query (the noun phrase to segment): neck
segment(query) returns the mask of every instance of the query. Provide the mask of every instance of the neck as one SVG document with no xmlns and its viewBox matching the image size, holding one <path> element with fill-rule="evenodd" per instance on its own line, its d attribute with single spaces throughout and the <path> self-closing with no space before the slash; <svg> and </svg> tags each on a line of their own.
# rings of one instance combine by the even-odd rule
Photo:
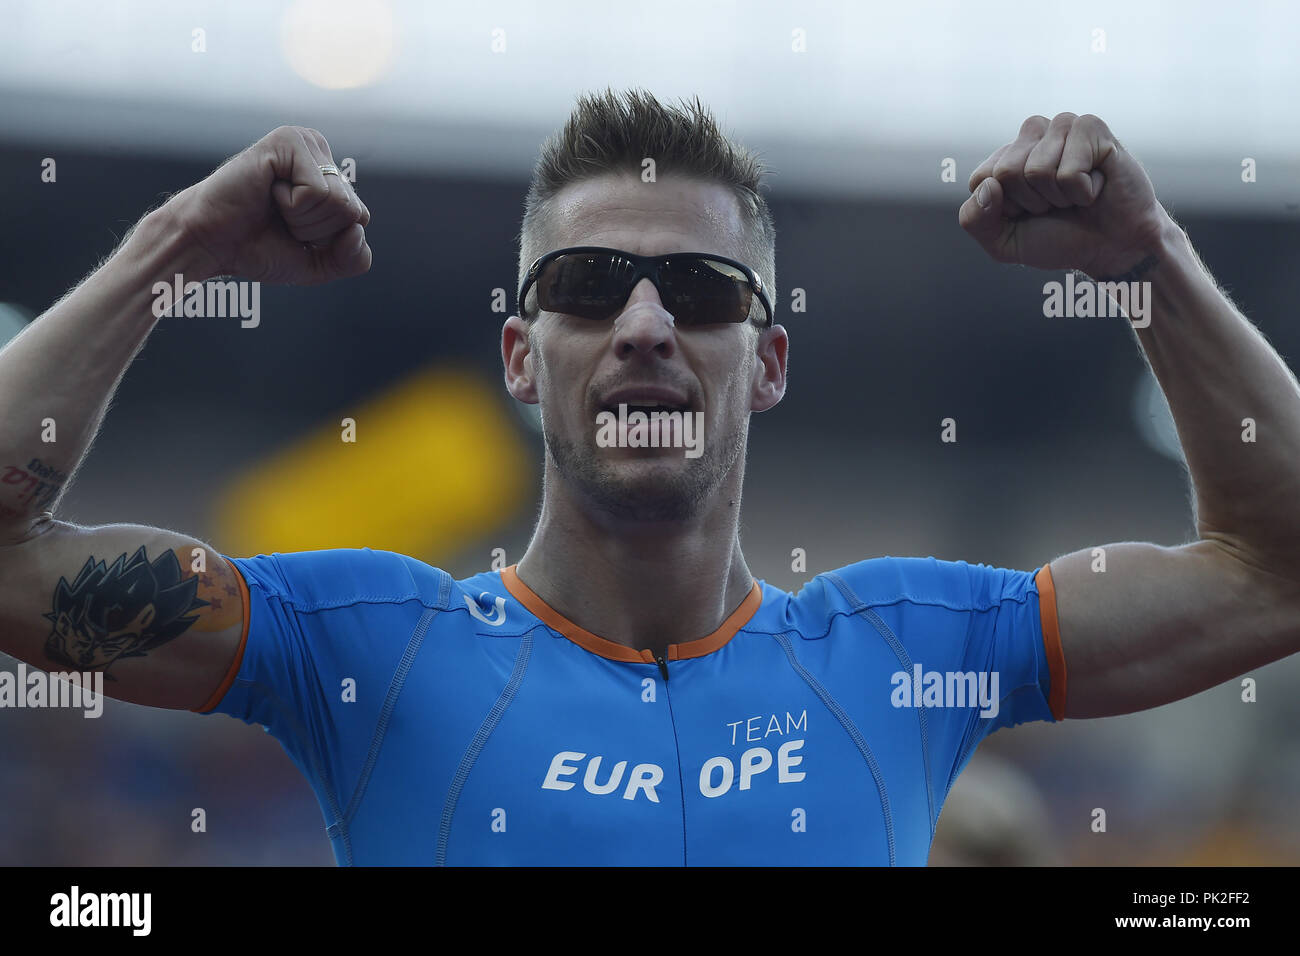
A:
<svg viewBox="0 0 1300 956">
<path fill-rule="evenodd" d="M 686 521 L 640 522 L 615 519 L 578 500 L 566 482 L 548 473 L 541 515 L 532 539 L 517 568 L 520 580 L 557 612 L 583 628 L 613 642 L 659 655 L 669 646 L 703 638 L 717 629 L 751 592 L 754 582 L 739 545 L 740 475 L 728 475 L 703 513 Z"/>
</svg>

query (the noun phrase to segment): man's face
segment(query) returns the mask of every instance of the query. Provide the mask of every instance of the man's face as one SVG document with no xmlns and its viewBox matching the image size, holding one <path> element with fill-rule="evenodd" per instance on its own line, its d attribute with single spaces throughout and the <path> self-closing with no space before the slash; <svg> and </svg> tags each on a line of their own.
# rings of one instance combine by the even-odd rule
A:
<svg viewBox="0 0 1300 956">
<path fill-rule="evenodd" d="M 651 280 L 640 279 L 622 310 L 612 320 L 600 321 L 547 312 L 528 323 L 511 316 L 502 332 L 507 386 L 519 400 L 539 404 L 550 469 L 582 496 L 611 515 L 641 520 L 683 520 L 699 513 L 734 469 L 742 469 L 749 415 L 775 405 L 784 392 L 786 337 L 780 326 L 761 331 L 753 324 L 722 323 L 678 328 Z M 545 250 L 591 244 L 649 256 L 680 252 L 711 252 L 757 267 L 744 252 L 740 204 L 726 186 L 667 176 L 649 184 L 630 174 L 609 174 L 569 186 L 556 196 L 554 224 Z M 603 447 L 598 438 L 598 414 L 618 411 L 617 404 L 668 404 L 649 389 L 666 389 L 702 427 L 698 457 L 689 457 L 683 447 Z M 756 300 L 752 315 L 766 317 Z"/>
</svg>

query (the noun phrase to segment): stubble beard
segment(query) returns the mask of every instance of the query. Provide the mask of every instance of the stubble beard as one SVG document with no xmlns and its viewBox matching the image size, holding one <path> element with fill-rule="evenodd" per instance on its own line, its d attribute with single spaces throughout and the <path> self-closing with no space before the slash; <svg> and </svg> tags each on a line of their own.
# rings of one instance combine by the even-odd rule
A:
<svg viewBox="0 0 1300 956">
<path fill-rule="evenodd" d="M 698 458 L 688 459 L 677 449 L 674 454 L 653 459 L 623 459 L 617 463 L 601 456 L 601 450 L 590 444 L 569 441 L 551 432 L 543 420 L 543 432 L 548 456 L 558 476 L 611 517 L 622 520 L 646 522 L 679 522 L 697 517 L 714 497 L 741 455 L 745 444 L 744 429 L 738 426 L 723 441 L 711 440 L 703 443 L 703 452 Z"/>
</svg>

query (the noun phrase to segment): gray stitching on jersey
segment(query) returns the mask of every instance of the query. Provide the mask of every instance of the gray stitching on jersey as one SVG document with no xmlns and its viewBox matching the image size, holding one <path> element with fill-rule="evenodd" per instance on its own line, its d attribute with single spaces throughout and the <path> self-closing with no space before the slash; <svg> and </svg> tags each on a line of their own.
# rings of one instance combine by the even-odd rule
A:
<svg viewBox="0 0 1300 956">
<path fill-rule="evenodd" d="M 290 595 L 283 595 L 276 591 L 262 587 L 264 591 L 278 598 L 282 604 L 290 606 L 299 613 L 311 613 L 322 610 L 330 610 L 359 604 L 380 603 L 405 603 L 413 600 L 429 607 L 407 563 L 400 559 L 406 556 L 392 552 L 388 552 L 399 560 L 412 584 L 411 591 L 402 595 L 395 595 L 391 593 L 374 593 L 344 597 L 335 597 L 319 600 L 313 603 L 300 602 Z M 279 552 L 268 555 L 280 573 L 284 575 L 284 569 L 279 559 Z M 447 589 L 445 579 L 440 590 L 441 605 L 438 609 L 445 610 Z M 450 578 L 448 574 L 440 569 L 433 569 Z M 362 550 L 375 554 L 372 549 L 366 548 Z M 251 588 L 254 582 L 247 582 Z"/>
<path fill-rule="evenodd" d="M 913 664 L 906 650 L 888 626 L 872 608 L 861 601 L 849 586 L 837 575 L 832 573 L 825 575 L 837 588 L 854 609 L 854 613 L 862 615 L 872 624 L 891 649 L 905 672 L 911 673 Z M 928 731 L 925 708 L 918 706 L 915 710 L 918 716 L 923 764 L 928 804 L 931 840 L 933 840 L 937 825 L 929 756 Z"/>
<path fill-rule="evenodd" d="M 313 772 L 319 781 L 327 799 L 329 810 L 334 819 L 326 825 L 327 835 L 332 828 L 341 828 L 344 847 L 345 865 L 352 866 L 352 853 L 349 835 L 327 773 L 314 748 L 303 744 L 310 739 L 295 712 L 267 685 L 240 677 L 236 682 L 263 696 L 284 718 L 296 740 L 300 751 L 308 758 Z"/>
<path fill-rule="evenodd" d="M 440 866 L 446 865 L 447 844 L 449 839 L 451 823 L 462 788 L 473 766 L 491 734 L 509 706 L 522 680 L 529 661 L 532 643 L 532 629 L 522 636 L 513 671 L 506 685 L 462 757 L 445 802 L 441 820 L 434 864 Z"/>
<path fill-rule="evenodd" d="M 977 606 L 956 604 L 945 598 L 927 598 L 904 593 L 871 601 L 870 607 L 884 607 L 902 603 L 906 603 L 929 607 L 942 607 L 946 609 L 961 612 L 973 611 L 984 612 L 1001 608 L 1006 603 L 1024 604 L 1028 601 L 1030 593 L 1036 593 L 1036 586 L 1033 591 L 1027 590 L 1020 596 L 1004 596 Z M 824 572 L 813 578 L 814 583 L 819 578 L 833 579 L 839 576 L 834 572 Z M 826 631 L 820 636 L 824 637 L 829 631 L 829 625 Z M 832 615 L 843 613 L 835 610 Z"/>
<path fill-rule="evenodd" d="M 282 603 L 300 613 L 314 613 L 319 611 L 339 609 L 360 604 L 398 604 L 416 601 L 427 607 L 434 607 L 439 610 L 443 608 L 430 605 L 427 599 L 417 592 L 400 595 L 386 594 L 360 595 L 338 600 L 325 600 L 312 603 L 301 603 L 291 597 L 281 595 L 277 592 L 269 591 L 275 596 L 280 599 Z"/>
<path fill-rule="evenodd" d="M 1010 602 L 1017 604 L 1024 604 L 1027 598 L 1008 597 L 994 605 L 965 607 L 935 600 L 925 600 L 907 596 L 901 596 L 885 601 L 872 601 L 870 607 L 886 607 L 902 603 L 907 603 L 924 607 L 939 607 L 957 612 L 967 611 L 983 613 L 1000 609 L 1003 603 Z M 854 616 L 856 609 L 848 612 L 838 609 L 833 609 L 828 616 L 826 628 L 817 634 L 798 632 L 801 639 L 809 641 L 824 639 L 832 629 L 834 618 L 842 616 Z M 748 625 L 739 628 L 737 634 L 743 633 L 766 636 L 770 636 L 771 630 L 752 627 Z M 836 577 L 833 572 L 825 572 L 817 577 L 829 579 Z M 859 604 L 869 606 L 859 600 Z"/>
<path fill-rule="evenodd" d="M 420 648 L 427 630 L 437 611 L 428 607 L 417 623 L 402 657 L 394 673 L 363 768 L 359 777 L 355 791 L 347 809 L 343 815 L 343 821 L 346 825 L 351 822 L 360 804 L 383 742 L 391 715 L 412 663 Z"/>
<path fill-rule="evenodd" d="M 399 604 L 415 601 L 427 608 L 438 610 L 447 610 L 445 595 L 440 593 L 439 604 L 431 604 L 421 593 L 415 592 L 404 595 L 363 595 L 344 599 L 319 601 L 315 603 L 303 603 L 255 580 L 249 579 L 245 581 L 250 591 L 256 589 L 296 612 L 305 614 L 348 607 L 360 604 Z"/>
<path fill-rule="evenodd" d="M 885 782 L 875 757 L 865 739 L 849 716 L 815 677 L 804 668 L 796 658 L 787 631 L 772 636 L 782 646 L 793 669 L 804 679 L 841 724 L 859 750 L 867 763 L 876 785 L 884 819 L 887 839 L 890 866 L 896 866 L 896 849 L 893 822 Z"/>
<path fill-rule="evenodd" d="M 444 571 L 441 575 L 441 579 L 438 598 L 438 604 L 440 609 L 444 610 L 448 609 L 449 605 L 452 580 L 452 575 Z"/>
</svg>

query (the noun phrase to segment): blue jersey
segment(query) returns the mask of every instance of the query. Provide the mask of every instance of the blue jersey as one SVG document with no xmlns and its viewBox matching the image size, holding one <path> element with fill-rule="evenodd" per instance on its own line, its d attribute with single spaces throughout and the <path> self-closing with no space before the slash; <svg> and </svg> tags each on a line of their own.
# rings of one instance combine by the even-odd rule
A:
<svg viewBox="0 0 1300 956">
<path fill-rule="evenodd" d="M 509 568 L 459 580 L 416 559 L 386 551 L 342 549 L 230 559 L 244 584 L 245 634 L 227 679 L 200 712 L 221 712 L 264 727 L 278 739 L 315 790 L 339 865 L 925 865 L 944 798 L 981 740 L 1001 726 L 1063 718 L 1065 677 L 1048 566 L 1035 573 L 919 558 L 877 558 L 818 575 L 796 595 L 760 582 L 713 635 L 670 647 L 662 660 L 591 634 L 552 610 Z"/>
</svg>

